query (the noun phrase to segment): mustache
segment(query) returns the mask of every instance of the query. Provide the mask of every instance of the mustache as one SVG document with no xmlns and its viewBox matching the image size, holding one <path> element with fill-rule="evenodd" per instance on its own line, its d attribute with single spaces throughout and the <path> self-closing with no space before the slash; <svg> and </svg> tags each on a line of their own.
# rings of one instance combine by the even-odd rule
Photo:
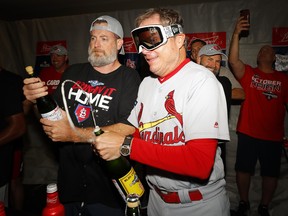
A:
<svg viewBox="0 0 288 216">
<path fill-rule="evenodd" d="M 104 53 L 105 51 L 105 50 L 97 48 L 95 48 L 90 51 L 93 53 L 100 52 Z"/>
<path fill-rule="evenodd" d="M 105 53 L 105 50 L 98 48 L 89 48 L 88 51 L 89 56 L 90 55 L 96 53 Z"/>
</svg>

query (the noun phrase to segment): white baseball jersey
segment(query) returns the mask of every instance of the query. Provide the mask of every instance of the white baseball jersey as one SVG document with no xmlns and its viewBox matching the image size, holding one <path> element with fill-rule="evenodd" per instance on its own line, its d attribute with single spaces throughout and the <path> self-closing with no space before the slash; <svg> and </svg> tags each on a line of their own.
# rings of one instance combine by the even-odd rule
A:
<svg viewBox="0 0 288 216">
<path fill-rule="evenodd" d="M 213 73 L 204 67 L 189 61 L 175 74 L 167 80 L 161 83 L 158 78 L 146 77 L 141 83 L 138 94 L 137 103 L 128 119 L 135 127 L 139 128 L 141 138 L 156 144 L 171 146 L 185 145 L 185 142 L 196 139 L 214 138 L 224 140 L 229 140 L 229 135 L 226 102 L 224 92 L 222 87 Z M 147 178 L 151 183 L 164 190 L 171 191 L 187 189 L 199 188 L 200 185 L 194 182 L 191 177 L 179 175 L 159 169 L 149 168 Z M 219 149 L 215 158 L 214 168 L 207 185 L 214 183 L 221 179 L 224 181 L 224 172 L 222 160 Z"/>
</svg>

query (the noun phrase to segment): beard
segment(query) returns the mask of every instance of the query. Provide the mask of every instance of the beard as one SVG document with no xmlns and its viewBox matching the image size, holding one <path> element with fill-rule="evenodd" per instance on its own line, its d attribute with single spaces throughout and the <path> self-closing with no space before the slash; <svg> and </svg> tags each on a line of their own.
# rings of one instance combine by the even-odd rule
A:
<svg viewBox="0 0 288 216">
<path fill-rule="evenodd" d="M 88 60 L 93 67 L 98 67 L 105 66 L 112 63 L 117 59 L 118 51 L 116 49 L 111 51 L 110 53 L 104 52 L 106 51 L 101 51 L 102 53 L 100 56 L 99 52 L 99 50 L 97 54 L 94 49 L 89 47 L 88 50 L 88 56 L 89 54 Z"/>
<path fill-rule="evenodd" d="M 220 69 L 217 70 L 217 69 L 209 67 L 206 68 L 211 71 L 214 75 L 218 75 L 220 71 Z"/>
</svg>

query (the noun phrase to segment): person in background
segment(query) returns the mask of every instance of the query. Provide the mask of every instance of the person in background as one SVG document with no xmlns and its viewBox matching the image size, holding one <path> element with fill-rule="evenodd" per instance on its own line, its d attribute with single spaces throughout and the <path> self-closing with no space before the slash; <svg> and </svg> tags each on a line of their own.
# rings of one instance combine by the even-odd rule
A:
<svg viewBox="0 0 288 216">
<path fill-rule="evenodd" d="M 206 45 L 201 48 L 198 54 L 197 63 L 207 68 L 208 69 L 217 77 L 218 81 L 222 84 L 225 94 L 227 106 L 227 110 L 228 114 L 230 112 L 231 98 L 232 93 L 231 88 L 231 83 L 229 79 L 227 77 L 219 75 L 221 64 L 221 62 L 223 59 L 227 61 L 227 56 L 222 52 L 220 47 L 216 44 L 208 44 L 210 45 Z"/>
<path fill-rule="evenodd" d="M 245 97 L 244 91 L 239 83 L 235 78 L 233 74 L 228 68 L 221 65 L 220 66 L 220 70 L 218 73 L 219 76 L 223 76 L 228 78 L 230 81 L 232 85 L 232 94 L 231 96 L 232 100 L 243 100 Z M 192 41 L 190 46 L 191 48 L 191 55 L 190 57 L 192 61 L 197 62 L 198 55 L 201 48 L 207 44 L 204 40 L 198 38 Z"/>
<path fill-rule="evenodd" d="M 191 52 L 190 57 L 193 62 L 197 63 L 198 54 L 200 50 L 203 46 L 207 44 L 204 40 L 197 38 L 193 40 L 192 39 L 190 46 L 190 48 Z"/>
<path fill-rule="evenodd" d="M 22 148 L 23 142 L 22 137 L 26 130 L 26 124 L 24 115 L 22 101 L 23 103 L 24 98 L 22 90 L 23 82 L 22 77 L 14 73 L 8 71 L 0 67 L 0 85 L 1 99 L 2 103 L 0 107 L 0 201 L 5 201 L 6 205 L 11 204 L 11 208 L 14 208 L 20 210 L 22 206 L 22 184 L 21 180 Z M 9 183 L 10 185 L 10 190 L 8 194 Z"/>
<path fill-rule="evenodd" d="M 245 97 L 245 95 L 242 87 L 228 67 L 222 66 L 222 64 L 221 63 L 220 70 L 218 73 L 218 77 L 227 77 L 230 81 L 232 85 L 231 100 L 231 106 L 227 104 L 229 109 L 230 106 L 229 115 L 229 120 L 230 146 L 232 147 L 237 145 L 237 142 L 236 127 L 239 115 L 240 109 L 240 105 L 239 105 L 243 100 Z M 206 45 L 205 41 L 200 39 L 196 39 L 191 42 L 191 57 L 192 61 L 197 62 L 197 58 L 199 51 L 202 47 Z M 224 148 L 222 148 L 222 154 L 223 158 L 226 158 L 226 146 L 224 150 Z M 223 79 L 225 78 L 220 78 Z M 227 94 L 227 89 L 226 92 Z M 227 95 L 226 98 L 227 100 Z"/>
<path fill-rule="evenodd" d="M 208 45 L 204 45 L 200 50 L 198 54 L 197 63 L 201 65 L 202 65 L 208 69 L 216 76 L 218 80 L 221 84 L 224 90 L 226 101 L 228 117 L 229 118 L 231 103 L 232 86 L 230 81 L 227 77 L 223 76 L 219 76 L 221 62 L 222 60 L 223 59 L 227 61 L 227 56 L 222 52 L 220 47 L 216 44 L 210 44 Z M 221 149 L 221 155 L 224 165 L 224 170 L 226 174 L 226 142 L 219 140 L 218 143 Z"/>
<path fill-rule="evenodd" d="M 48 67 L 44 67 L 40 72 L 39 76 L 42 81 L 46 83 L 45 84 L 48 88 L 48 94 L 52 94 L 57 87 L 60 82 L 63 73 L 67 68 L 69 66 L 69 62 L 67 49 L 63 46 L 59 45 L 56 45 L 51 47 L 50 52 L 51 65 Z"/>
<path fill-rule="evenodd" d="M 41 214 L 42 210 L 46 204 L 46 188 L 48 184 L 53 183 L 57 181 L 58 159 L 58 148 L 57 143 L 52 142 L 43 131 L 42 126 L 39 122 L 40 117 L 35 104 L 28 100 L 25 100 L 24 107 L 27 125 L 27 132 L 24 138 L 24 166 L 23 179 L 25 196 L 24 205 L 25 210 L 35 214 Z M 52 95 L 60 82 L 62 75 L 68 66 L 68 53 L 66 47 L 59 45 L 53 45 L 49 51 L 51 65 L 42 69 L 39 74 L 40 79 L 43 81 L 48 88 L 48 93 Z"/>
<path fill-rule="evenodd" d="M 288 112 L 288 79 L 286 75 L 273 69 L 273 64 L 275 60 L 275 52 L 271 46 L 267 45 L 263 46 L 259 51 L 257 57 L 257 67 L 253 68 L 242 61 L 239 57 L 239 43 L 241 31 L 249 29 L 249 23 L 243 17 L 239 17 L 236 23 L 230 44 L 229 59 L 229 63 L 235 76 L 242 86 L 245 92 L 245 99 L 242 103 L 237 127 L 238 141 L 237 153 L 235 166 L 236 174 L 236 179 L 240 200 L 237 215 L 247 215 L 250 208 L 249 199 L 249 190 L 251 178 L 255 171 L 256 162 L 259 160 L 260 164 L 260 174 L 262 177 L 262 191 L 261 200 L 258 209 L 259 215 L 265 216 L 269 216 L 269 204 L 271 203 L 277 184 L 280 173 L 281 157 L 284 132 L 285 107 Z"/>
<path fill-rule="evenodd" d="M 138 52 L 142 54 L 149 65 L 150 70 L 154 76 L 144 78 L 140 86 L 136 104 L 127 120 L 137 129 L 133 138 L 107 130 L 93 141 L 94 146 L 99 155 L 106 160 L 112 160 L 124 154 L 123 149 L 130 149 L 130 159 L 134 160 L 147 165 L 147 181 L 150 187 L 148 207 L 148 215 L 152 216 L 199 215 L 218 215 L 225 216 L 229 215 L 229 200 L 225 189 L 225 185 L 223 164 L 217 144 L 217 139 L 229 140 L 227 112 L 223 88 L 214 75 L 207 69 L 190 61 L 186 56 L 185 43 L 185 35 L 183 31 L 183 20 L 179 13 L 173 9 L 159 8 L 151 8 L 136 18 L 136 27 L 131 33 Z"/>
<path fill-rule="evenodd" d="M 112 17 L 108 16 L 100 16 L 91 23 L 90 32 L 90 41 L 88 49 L 88 59 L 89 63 L 77 64 L 69 66 L 62 76 L 61 81 L 53 95 L 60 107 L 64 108 L 63 98 L 67 103 L 67 109 L 65 113 L 63 110 L 63 119 L 56 121 L 50 121 L 46 119 L 41 119 L 45 133 L 54 141 L 58 142 L 59 150 L 59 159 L 58 185 L 60 201 L 65 205 L 65 215 L 72 216 L 79 215 L 96 216 L 123 216 L 125 203 L 113 184 L 110 178 L 106 175 L 99 162 L 99 157 L 95 155 L 91 146 L 91 140 L 95 139 L 94 131 L 96 122 L 103 130 L 112 131 L 116 131 L 124 135 L 133 134 L 134 128 L 128 123 L 127 119 L 135 103 L 136 98 L 140 81 L 139 74 L 135 70 L 122 65 L 118 60 L 118 53 L 124 54 L 123 43 L 123 30 L 119 21 Z M 39 78 L 30 78 L 24 80 L 24 94 L 28 100 L 33 101 L 37 98 L 48 94 L 47 88 Z M 61 84 L 64 82 L 64 95 L 61 94 Z M 72 126 L 69 121 L 67 115 L 71 116 Z M 67 80 L 73 80 L 74 82 L 65 82 Z"/>
</svg>

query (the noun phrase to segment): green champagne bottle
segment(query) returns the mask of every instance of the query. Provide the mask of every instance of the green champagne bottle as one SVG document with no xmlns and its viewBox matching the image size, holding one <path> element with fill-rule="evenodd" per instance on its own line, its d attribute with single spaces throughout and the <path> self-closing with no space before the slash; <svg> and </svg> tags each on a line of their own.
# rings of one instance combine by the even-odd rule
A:
<svg viewBox="0 0 288 216">
<path fill-rule="evenodd" d="M 99 126 L 95 126 L 94 132 L 95 136 L 98 136 L 104 133 L 104 132 Z"/>
<path fill-rule="evenodd" d="M 140 205 L 139 196 L 136 194 L 128 194 L 127 199 L 125 211 L 125 216 L 141 216 Z"/>
<path fill-rule="evenodd" d="M 47 95 L 36 99 L 36 102 L 38 110 L 42 118 L 46 118 L 50 120 L 55 121 L 62 119 L 62 116 L 61 111 L 59 107 L 52 97 L 49 95 Z M 30 77 L 34 77 L 34 73 L 33 68 L 32 66 L 27 66 L 26 68 L 26 72 L 28 73 Z"/>
<path fill-rule="evenodd" d="M 116 159 L 108 161 L 105 160 L 101 160 L 104 168 L 108 175 L 112 180 L 112 181 L 122 197 L 125 202 L 126 202 L 126 197 L 130 194 L 135 194 L 140 198 L 144 193 L 144 188 L 134 169 L 126 158 L 122 156 L 121 156 Z M 104 133 L 98 126 L 96 126 L 94 132 L 95 135 L 98 136 Z"/>
</svg>

